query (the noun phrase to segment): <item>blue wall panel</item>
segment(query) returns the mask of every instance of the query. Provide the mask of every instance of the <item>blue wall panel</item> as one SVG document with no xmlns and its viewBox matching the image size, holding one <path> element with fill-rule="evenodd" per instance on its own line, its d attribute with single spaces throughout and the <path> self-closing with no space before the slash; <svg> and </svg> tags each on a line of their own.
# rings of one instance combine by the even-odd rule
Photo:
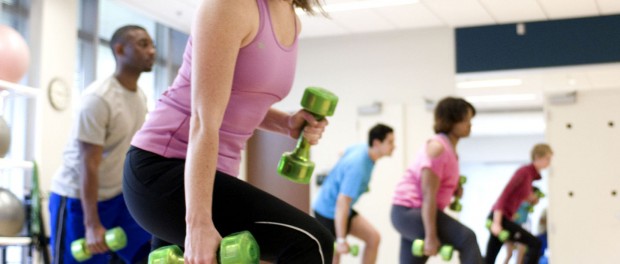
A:
<svg viewBox="0 0 620 264">
<path fill-rule="evenodd" d="M 615 62 L 620 61 L 620 15 L 538 22 L 525 23 L 525 35 L 517 35 L 516 24 L 463 28 L 456 29 L 457 73 L 512 69 L 587 64 Z"/>
</svg>

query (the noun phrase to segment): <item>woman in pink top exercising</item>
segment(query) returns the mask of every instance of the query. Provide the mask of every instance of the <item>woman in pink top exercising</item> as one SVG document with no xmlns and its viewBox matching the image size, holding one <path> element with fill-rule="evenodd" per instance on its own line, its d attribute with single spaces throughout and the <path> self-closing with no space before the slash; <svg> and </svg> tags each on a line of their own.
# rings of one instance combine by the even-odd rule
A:
<svg viewBox="0 0 620 264">
<path fill-rule="evenodd" d="M 285 97 L 290 91 L 294 78 L 300 22 L 295 12 L 296 6 L 310 13 L 319 6 L 319 0 L 205 0 L 200 2 L 183 58 L 183 63 L 174 82 L 160 98 L 148 119 L 134 137 L 125 162 L 123 190 L 128 208 L 139 224 L 159 240 L 184 247 L 185 263 L 216 263 L 216 254 L 221 237 L 246 230 L 254 236 L 260 248 L 261 259 L 279 263 L 329 263 L 333 253 L 333 239 L 330 233 L 309 215 L 237 178 L 242 150 L 247 140 L 257 128 L 298 138 L 304 124 L 303 135 L 311 144 L 317 144 L 328 121 L 318 121 L 308 112 L 301 110 L 292 115 L 273 109 L 272 105 Z"/>
<path fill-rule="evenodd" d="M 475 114 L 475 108 L 468 102 L 459 98 L 448 97 L 441 100 L 436 107 L 434 114 L 435 120 L 434 129 L 437 134 L 424 145 L 413 162 L 406 171 L 404 177 L 396 187 L 391 215 L 392 223 L 401 236 L 400 264 L 425 263 L 429 256 L 436 255 L 443 243 L 452 245 L 459 253 L 461 263 L 468 264 L 479 264 L 483 262 L 474 232 L 470 229 L 443 212 L 453 195 L 462 196 L 462 189 L 458 187 L 459 177 L 458 157 L 455 148 L 461 138 L 469 136 L 471 127 L 471 120 Z M 412 252 L 412 245 L 415 240 L 423 241 L 423 252 L 416 257 Z"/>
</svg>

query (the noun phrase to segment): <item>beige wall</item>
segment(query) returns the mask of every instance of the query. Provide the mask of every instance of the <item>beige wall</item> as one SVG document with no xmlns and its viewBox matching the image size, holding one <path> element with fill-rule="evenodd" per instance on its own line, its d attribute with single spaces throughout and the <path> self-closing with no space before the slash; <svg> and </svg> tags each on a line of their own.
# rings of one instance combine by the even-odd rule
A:
<svg viewBox="0 0 620 264">
<path fill-rule="evenodd" d="M 392 158 L 386 158 L 377 163 L 370 184 L 371 192 L 363 196 L 355 207 L 361 214 L 366 216 L 382 235 L 378 263 L 398 263 L 399 234 L 393 229 L 389 216 L 389 212 L 394 185 L 400 178 L 412 155 L 432 132 L 432 117 L 425 107 L 424 98 L 436 99 L 454 92 L 455 67 L 454 40 L 453 30 L 448 28 L 433 28 L 420 30 L 412 30 L 328 38 L 304 39 L 300 41 L 297 73 L 294 88 L 286 99 L 275 106 L 287 110 L 297 110 L 305 86 L 320 86 L 335 92 L 339 97 L 339 103 L 334 116 L 329 119 L 330 123 L 319 145 L 312 147 L 312 157 L 316 165 L 315 172 L 327 171 L 336 163 L 341 152 L 350 145 L 364 142 L 368 126 L 375 121 L 381 121 L 393 126 L 396 130 L 397 149 Z M 373 116 L 362 116 L 358 114 L 357 107 L 370 105 L 374 102 L 381 102 L 384 106 L 383 113 Z M 342 263 L 361 263 L 359 258 L 345 257 Z M 317 189 L 312 181 L 311 202 Z"/>
<path fill-rule="evenodd" d="M 549 198 L 548 225 L 550 252 L 550 260 L 555 263 L 617 263 L 620 258 L 617 238 L 620 234 L 620 178 L 618 174 L 617 158 L 620 157 L 620 139 L 618 131 L 620 108 L 617 103 L 620 99 L 620 89 L 587 90 L 578 91 L 576 103 L 564 105 L 554 104 L 547 104 L 547 137 L 554 150 L 554 154 L 549 177 Z M 568 129 L 567 124 L 572 125 Z"/>
<path fill-rule="evenodd" d="M 48 218 L 47 199 L 52 175 L 61 163 L 61 155 L 67 140 L 71 126 L 72 110 L 68 109 L 60 112 L 52 108 L 47 97 L 47 87 L 51 80 L 59 77 L 73 88 L 77 45 L 77 16 L 78 0 L 33 0 L 30 17 L 31 31 L 31 40 L 29 44 L 32 52 L 31 86 L 40 88 L 44 91 L 37 100 L 36 119 L 34 135 L 35 139 L 35 148 L 34 159 L 39 163 L 40 183 L 44 196 L 43 211 L 46 219 Z M 45 221 L 48 225 L 47 229 L 49 233 L 49 221 Z"/>
</svg>

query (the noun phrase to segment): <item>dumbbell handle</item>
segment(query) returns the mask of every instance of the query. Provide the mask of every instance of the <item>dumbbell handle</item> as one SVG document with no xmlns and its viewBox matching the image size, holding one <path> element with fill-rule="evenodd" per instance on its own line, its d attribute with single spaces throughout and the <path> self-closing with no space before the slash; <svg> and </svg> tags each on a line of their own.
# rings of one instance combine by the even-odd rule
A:
<svg viewBox="0 0 620 264">
<path fill-rule="evenodd" d="M 298 141 L 296 147 L 293 152 L 293 155 L 297 156 L 297 157 L 302 159 L 305 157 L 309 157 L 310 151 L 310 146 L 311 146 L 307 139 L 304 137 L 303 128 L 302 126 L 302 130 L 298 139 Z"/>
<path fill-rule="evenodd" d="M 125 247 L 127 242 L 127 238 L 125 233 L 121 227 L 116 227 L 106 231 L 104 237 L 106 245 L 111 251 L 116 251 L 121 249 Z M 88 249 L 84 238 L 81 238 L 72 242 L 70 248 L 71 246 L 71 252 L 74 258 L 79 262 L 81 262 L 91 258 L 92 254 Z"/>
<path fill-rule="evenodd" d="M 311 146 L 309 142 L 304 136 L 304 129 L 308 123 L 306 121 L 303 126 L 301 128 L 300 133 L 296 147 L 293 152 L 295 156 L 302 157 L 309 157 L 310 147 Z M 309 112 L 317 121 L 321 121 L 326 117 L 319 115 Z"/>
<path fill-rule="evenodd" d="M 225 237 L 220 241 L 220 245 L 217 251 L 217 257 L 218 263 L 227 264 L 236 264 L 240 263 L 247 264 L 258 264 L 260 257 L 260 250 L 256 241 L 249 231 L 244 231 L 232 234 Z M 152 251 L 149 255 L 148 264 L 183 264 L 184 260 L 183 253 L 179 247 L 175 245 L 170 245 Z"/>
<path fill-rule="evenodd" d="M 359 246 L 354 244 L 350 245 L 349 246 L 349 251 L 348 253 L 355 257 L 356 256 L 358 255 L 359 251 Z M 337 243 L 334 243 L 334 248 L 338 247 L 337 246 Z"/>
<path fill-rule="evenodd" d="M 453 245 L 447 244 L 442 244 L 439 249 L 439 253 L 444 261 L 449 261 L 451 260 L 454 249 Z M 424 240 L 420 239 L 415 239 L 412 245 L 412 254 L 415 256 L 420 257 L 424 256 Z"/>
<path fill-rule="evenodd" d="M 509 231 L 502 228 L 502 229 L 498 235 L 497 236 L 498 239 L 502 242 L 503 242 L 507 241 L 510 237 L 510 233 Z M 492 233 L 491 227 L 492 227 L 493 220 L 489 219 L 487 219 L 486 226 L 488 230 Z"/>
</svg>

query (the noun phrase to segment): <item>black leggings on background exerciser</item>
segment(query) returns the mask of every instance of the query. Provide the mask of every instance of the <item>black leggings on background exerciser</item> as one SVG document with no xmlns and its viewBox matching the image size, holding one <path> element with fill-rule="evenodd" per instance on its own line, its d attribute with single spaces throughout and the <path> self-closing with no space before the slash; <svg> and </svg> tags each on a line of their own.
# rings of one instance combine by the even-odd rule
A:
<svg viewBox="0 0 620 264">
<path fill-rule="evenodd" d="M 259 243 L 261 259 L 281 263 L 331 263 L 334 242 L 331 233 L 310 216 L 285 202 L 245 182 L 217 171 L 214 182 L 212 211 L 214 225 L 222 237 L 238 231 L 249 230 Z M 185 160 L 166 158 L 132 146 L 127 155 L 124 170 L 123 190 L 128 208 L 138 223 L 157 238 L 182 247 L 184 244 L 186 228 L 185 217 L 184 174 Z"/>
<path fill-rule="evenodd" d="M 521 226 L 509 220 L 505 217 L 502 217 L 502 228 L 510 232 L 509 240 L 523 244 L 528 247 L 524 260 L 524 263 L 529 264 L 537 264 L 541 255 L 542 242 Z M 495 263 L 496 258 L 503 244 L 497 237 L 491 234 L 487 245 L 486 258 L 486 263 Z M 487 219 L 492 219 L 493 213 L 492 211 Z"/>
</svg>

